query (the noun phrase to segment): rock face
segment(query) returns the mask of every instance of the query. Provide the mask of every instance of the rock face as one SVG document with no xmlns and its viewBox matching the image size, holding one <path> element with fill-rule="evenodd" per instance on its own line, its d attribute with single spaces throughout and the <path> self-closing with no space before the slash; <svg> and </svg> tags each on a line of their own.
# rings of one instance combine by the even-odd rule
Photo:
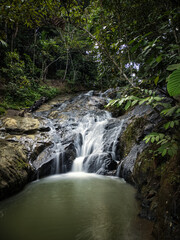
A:
<svg viewBox="0 0 180 240">
<path fill-rule="evenodd" d="M 137 196 L 141 201 L 142 210 L 140 214 L 143 217 L 145 217 L 154 221 L 153 233 L 156 239 L 179 239 L 180 235 L 180 204 L 179 206 L 180 192 L 179 186 L 180 180 L 180 167 L 179 160 L 178 156 L 166 159 L 160 157 L 156 158 L 149 150 L 157 146 L 148 146 L 137 158 L 135 164 L 132 175 L 132 177 L 138 190 Z"/>
<path fill-rule="evenodd" d="M 27 152 L 23 147 L 22 145 L 18 143 L 10 142 L 4 140 L 0 140 L 0 157 L 1 155 L 0 162 L 0 195 L 1 199 L 10 195 L 18 191 L 23 188 L 25 184 L 29 181 L 31 176 L 32 176 L 33 171 L 27 160 Z"/>
<path fill-rule="evenodd" d="M 36 119 L 32 116 L 25 117 L 21 117 L 16 115 L 17 116 L 6 117 L 8 118 L 3 117 L 0 121 L 0 200 L 9 196 L 19 191 L 30 181 L 36 178 L 36 169 L 32 165 L 32 163 L 42 151 L 52 144 L 49 133 L 49 129 L 47 126 L 45 121 L 40 119 Z"/>
<path fill-rule="evenodd" d="M 111 154 L 105 153 L 101 153 L 103 154 L 98 154 L 90 155 L 90 156 L 85 158 L 83 163 L 85 171 L 89 172 L 90 173 L 95 173 L 93 172 L 103 175 L 108 175 L 109 171 L 116 170 L 117 164 L 116 162 L 112 160 L 112 158 Z"/>
<path fill-rule="evenodd" d="M 4 128 L 6 132 L 8 132 L 12 134 L 32 133 L 36 132 L 40 127 L 40 122 L 36 119 L 29 117 L 24 117 L 24 118 L 16 116 L 16 117 L 7 118 L 3 119 L 2 123 L 2 127 Z"/>
<path fill-rule="evenodd" d="M 141 106 L 137 106 L 133 109 L 127 113 L 122 116 L 126 121 L 125 122 L 124 130 L 119 139 L 119 154 L 121 163 L 118 168 L 117 173 L 118 171 L 118 176 L 122 177 L 127 181 L 133 183 L 133 177 L 132 175 L 134 167 L 136 160 L 141 153 L 146 149 L 148 145 L 143 141 L 143 139 L 147 134 L 151 132 L 157 128 L 161 120 L 160 116 L 150 107 L 152 106 L 143 105 L 139 105 Z"/>
</svg>

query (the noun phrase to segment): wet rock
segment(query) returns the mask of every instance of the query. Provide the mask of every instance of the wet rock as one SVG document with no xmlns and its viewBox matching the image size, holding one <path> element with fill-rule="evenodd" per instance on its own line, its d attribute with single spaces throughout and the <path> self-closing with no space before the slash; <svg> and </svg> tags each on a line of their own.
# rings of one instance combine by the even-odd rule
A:
<svg viewBox="0 0 180 240">
<path fill-rule="evenodd" d="M 99 154 L 93 154 L 85 158 L 83 162 L 83 167 L 87 172 L 91 173 L 95 172 L 100 174 L 100 172 L 104 172 L 104 174 L 111 170 L 112 170 L 116 169 L 117 165 L 117 163 L 116 162 L 112 160 L 112 158 L 111 154 L 107 153 L 103 153 Z"/>
<path fill-rule="evenodd" d="M 64 147 L 63 155 L 62 155 L 61 159 L 60 159 L 64 166 L 65 166 L 64 171 L 65 172 L 69 172 L 72 168 L 73 162 L 76 157 L 76 149 L 74 144 L 72 143 L 69 144 L 65 146 Z"/>
<path fill-rule="evenodd" d="M 46 141 L 42 142 L 37 142 L 34 146 L 34 147 L 30 153 L 30 157 L 29 157 L 31 161 L 32 162 L 37 159 L 37 158 L 44 150 L 50 146 L 52 146 L 52 142 L 50 141 Z"/>
<path fill-rule="evenodd" d="M 36 178 L 39 178 L 37 179 L 45 177 L 52 175 L 56 173 L 56 164 L 55 159 L 51 159 L 51 160 L 41 165 L 36 171 Z"/>
<path fill-rule="evenodd" d="M 114 159 L 116 159 L 116 160 L 120 157 L 118 155 L 119 148 L 117 148 L 118 143 L 119 145 L 119 140 L 124 131 L 125 121 L 121 119 L 110 119 L 107 123 L 105 127 L 105 130 L 103 138 L 104 143 L 103 144 L 103 151 L 108 152 L 112 152 L 113 155 L 114 153 Z"/>
<path fill-rule="evenodd" d="M 139 155 L 140 154 L 146 149 L 148 145 L 143 141 L 144 137 L 155 129 L 158 125 L 161 120 L 160 116 L 158 117 L 156 112 L 153 110 L 151 106 L 147 105 L 139 105 L 141 106 L 136 106 L 135 108 L 128 112 L 123 116 L 120 118 L 125 118 L 126 120 L 124 124 L 124 129 L 121 134 L 119 138 L 119 147 L 117 151 L 117 155 L 118 155 L 120 160 L 120 164 L 117 170 L 117 175 L 124 178 L 127 181 L 134 184 L 134 180 L 132 174 L 133 174 L 133 170 Z"/>
<path fill-rule="evenodd" d="M 41 105 L 45 103 L 48 99 L 49 98 L 43 97 L 39 99 L 40 100 L 35 101 L 33 105 L 28 109 L 29 112 L 33 112 L 38 109 L 39 109 Z"/>
<path fill-rule="evenodd" d="M 137 144 L 133 146 L 129 153 L 128 154 L 122 161 L 122 162 L 118 168 L 117 171 L 119 173 L 119 177 L 120 177 L 124 178 L 127 182 L 134 183 L 132 176 L 133 171 L 136 161 L 137 158 L 140 153 L 147 147 L 145 143 L 146 142 L 141 142 L 141 143 L 137 145 Z"/>
<path fill-rule="evenodd" d="M 137 196 L 141 201 L 142 210 L 139 215 L 149 219 L 155 221 L 153 232 L 157 239 L 179 239 L 180 206 L 178 201 L 180 197 L 179 180 L 179 163 L 177 159 L 162 159 L 149 153 L 149 148 L 156 150 L 154 146 L 146 145 L 143 139 L 147 134 L 158 129 L 159 124 L 162 120 L 159 114 L 153 110 L 151 106 L 143 104 L 130 109 L 126 113 L 120 109 L 112 116 L 122 116 L 115 119 L 110 117 L 103 109 L 106 104 L 109 97 L 117 97 L 118 91 L 109 90 L 100 96 L 94 91 L 71 98 L 59 99 L 43 107 L 33 114 L 38 120 L 30 116 L 22 118 L 15 116 L 11 116 L 4 118 L 0 122 L 1 137 L 6 139 L 5 146 L 0 144 L 0 153 L 7 162 L 0 166 L 0 177 L 1 183 L 0 188 L 0 192 L 3 197 L 8 196 L 9 192 L 17 191 L 24 185 L 30 175 L 28 172 L 30 166 L 27 161 L 31 160 L 33 166 L 41 178 L 56 173 L 64 173 L 71 170 L 74 159 L 76 158 L 78 147 L 82 147 L 84 139 L 89 133 L 93 132 L 93 127 L 89 127 L 83 134 L 76 131 L 81 121 L 85 126 L 90 120 L 94 123 L 101 119 L 108 119 L 103 130 L 102 142 L 103 142 L 101 151 L 93 152 L 93 143 L 89 149 L 89 156 L 85 157 L 84 162 L 84 169 L 88 172 L 95 172 L 102 175 L 114 175 L 117 169 L 117 176 L 123 177 L 126 181 L 135 185 L 137 189 Z M 13 149 L 13 156 L 7 154 L 7 149 Z M 19 170 L 19 162 L 23 164 Z M 115 160 L 119 161 L 118 167 Z M 42 120 L 46 117 L 46 121 Z"/>
<path fill-rule="evenodd" d="M 158 168 L 161 173 L 159 177 L 159 188 L 157 194 L 157 200 L 156 221 L 154 225 L 153 232 L 158 239 L 176 239 L 176 240 L 180 239 L 180 206 L 179 202 L 180 196 L 180 169 L 179 156 L 180 152 L 178 152 L 177 156 L 174 156 L 167 160 L 165 164 L 161 164 Z M 160 173 L 156 170 L 154 173 L 154 177 Z"/>
<path fill-rule="evenodd" d="M 22 145 L 16 142 L 9 142 L 5 140 L 0 140 L 0 157 L 1 155 L 0 162 L 0 200 L 13 194 L 21 190 L 27 183 L 30 179 L 33 173 L 33 170 L 29 164 L 27 160 L 27 153 L 26 149 L 24 149 Z"/>
<path fill-rule="evenodd" d="M 72 167 L 73 161 L 76 157 L 76 151 L 75 146 L 71 140 L 68 141 L 70 142 L 64 141 L 63 144 L 58 150 L 56 146 L 57 145 L 52 145 L 52 143 L 50 147 L 45 148 L 44 144 L 43 146 L 40 145 L 40 149 L 42 149 L 42 151 L 32 163 L 33 167 L 39 172 L 39 176 L 41 177 L 48 176 L 48 172 L 51 176 L 51 174 L 60 173 L 65 173 L 70 171 Z M 47 165 L 48 168 L 47 171 L 45 170 Z M 58 169 L 56 169 L 58 164 Z"/>
<path fill-rule="evenodd" d="M 42 166 L 51 161 L 54 159 L 55 159 L 56 155 L 55 151 L 53 147 L 55 146 L 52 145 L 46 148 L 40 153 L 39 153 L 37 157 L 36 152 L 36 150 L 34 155 L 32 155 L 32 163 L 33 167 L 37 170 L 41 168 Z M 35 158 L 34 156 L 35 154 Z"/>
<path fill-rule="evenodd" d="M 37 132 L 35 131 L 39 130 L 40 124 L 39 120 L 33 118 L 25 117 L 24 118 L 16 116 L 17 117 L 9 118 L 4 118 L 2 122 L 3 122 L 3 125 L 2 125 L 5 129 L 6 131 L 12 134 L 32 133 Z"/>
</svg>

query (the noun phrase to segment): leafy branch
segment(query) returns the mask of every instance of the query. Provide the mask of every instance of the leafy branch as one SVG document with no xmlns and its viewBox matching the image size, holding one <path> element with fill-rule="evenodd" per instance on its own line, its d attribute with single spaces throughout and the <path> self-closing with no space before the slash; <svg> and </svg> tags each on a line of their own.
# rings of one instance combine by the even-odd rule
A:
<svg viewBox="0 0 180 240">
<path fill-rule="evenodd" d="M 152 106 L 154 110 L 157 110 L 156 107 L 161 105 L 164 108 L 158 113 L 164 118 L 165 122 L 162 126 L 164 133 L 153 132 L 145 136 L 144 140 L 147 144 L 148 142 L 155 143 L 159 146 L 155 152 L 164 156 L 167 154 L 171 156 L 177 154 L 178 148 L 179 137 L 176 133 L 176 130 L 179 129 L 180 123 L 180 107 L 178 104 L 173 106 L 169 103 L 164 102 L 164 97 L 158 96 L 155 91 L 150 90 L 146 89 L 141 89 L 140 96 L 136 95 L 125 96 L 120 99 L 112 100 L 105 107 L 121 107 L 127 110 L 132 107 L 138 104 L 140 105 L 144 104 Z M 180 64 L 177 64 L 168 66 L 168 70 L 176 70 L 168 77 L 168 81 L 167 88 L 168 92 L 172 97 L 176 97 L 180 95 L 180 80 L 179 82 L 180 76 Z"/>
</svg>

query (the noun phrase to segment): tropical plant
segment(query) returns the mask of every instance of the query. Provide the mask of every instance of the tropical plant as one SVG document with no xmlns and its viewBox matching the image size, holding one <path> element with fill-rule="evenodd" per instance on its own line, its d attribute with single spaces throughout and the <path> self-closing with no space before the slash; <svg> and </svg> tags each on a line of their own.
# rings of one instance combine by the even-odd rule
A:
<svg viewBox="0 0 180 240">
<path fill-rule="evenodd" d="M 180 129 L 180 108 L 178 100 L 175 105 L 169 102 L 164 102 L 165 98 L 160 96 L 155 92 L 151 90 L 145 89 L 140 89 L 136 95 L 132 95 L 121 97 L 120 99 L 112 100 L 108 103 L 106 107 L 121 107 L 127 110 L 131 107 L 135 106 L 137 104 L 141 105 L 142 104 L 150 105 L 160 114 L 163 119 L 163 125 L 161 126 L 162 132 L 153 132 L 145 136 L 144 140 L 147 144 L 149 142 L 153 143 L 157 143 L 157 145 L 161 145 L 157 148 L 156 152 L 164 156 L 167 154 L 171 156 L 177 154 L 179 144 L 180 140 L 178 132 Z M 170 96 L 175 97 L 180 96 L 180 86 L 179 88 L 180 80 L 179 70 L 180 64 L 175 64 L 177 65 L 172 65 L 168 66 L 168 70 L 172 70 L 176 69 L 168 78 L 167 89 Z M 159 106 L 161 106 L 161 111 L 159 111 Z"/>
</svg>

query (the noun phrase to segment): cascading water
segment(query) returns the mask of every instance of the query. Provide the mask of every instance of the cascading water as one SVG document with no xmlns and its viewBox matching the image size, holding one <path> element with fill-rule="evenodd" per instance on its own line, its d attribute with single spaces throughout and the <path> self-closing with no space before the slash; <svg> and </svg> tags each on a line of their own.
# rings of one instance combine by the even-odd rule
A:
<svg viewBox="0 0 180 240">
<path fill-rule="evenodd" d="M 124 121 L 124 119 L 122 119 L 120 124 L 114 132 L 114 136 L 112 137 L 114 137 L 114 141 L 112 147 L 112 154 L 111 152 L 113 160 L 116 160 L 116 151 L 118 142 L 118 138 L 122 130 L 123 125 Z"/>
<path fill-rule="evenodd" d="M 107 124 L 107 120 L 111 117 L 110 113 L 106 112 L 102 115 L 102 116 L 98 117 L 87 115 L 83 118 L 77 129 L 75 130 L 78 136 L 76 148 L 77 150 L 77 157 L 74 161 L 73 168 L 72 166 L 72 171 L 76 172 L 77 171 L 82 171 L 83 169 L 83 162 L 85 158 L 94 154 L 98 154 L 102 153 L 103 149 L 103 136 L 105 125 Z"/>
<path fill-rule="evenodd" d="M 103 164 L 103 159 L 107 161 L 107 155 L 109 157 L 111 154 L 112 160 L 116 160 L 116 154 L 115 154 L 119 135 L 122 129 L 123 121 L 120 124 L 118 128 L 114 132 L 113 137 L 109 140 L 111 143 L 108 149 L 104 149 L 104 137 L 105 129 L 108 123 L 108 120 L 112 118 L 109 112 L 104 111 L 104 112 L 101 116 L 89 115 L 84 116 L 78 127 L 75 131 L 77 136 L 76 146 L 76 150 L 77 156 L 73 163 L 72 172 L 84 171 L 89 172 L 89 165 L 93 165 L 93 172 L 97 172 L 101 168 Z"/>
<path fill-rule="evenodd" d="M 53 112 L 49 114 L 50 118 L 47 117 L 50 124 L 49 125 L 51 130 L 49 134 L 50 134 L 53 144 L 46 154 L 42 153 L 33 164 L 38 169 L 44 169 L 43 164 L 44 159 L 46 159 L 45 165 L 46 163 L 50 169 L 41 175 L 42 176 L 49 174 L 54 174 L 65 173 L 70 171 L 77 172 L 86 171 L 84 172 L 103 174 L 101 175 L 115 174 L 109 171 L 113 171 L 117 169 L 117 159 L 118 161 L 117 153 L 119 138 L 123 128 L 124 120 L 112 118 L 111 113 L 108 112 L 101 108 L 107 103 L 107 99 L 99 95 L 93 96 L 93 91 L 85 94 L 82 94 L 68 101 L 63 102 L 54 112 L 56 117 L 55 119 L 51 119 Z M 47 163 L 52 162 L 51 168 Z"/>
</svg>

